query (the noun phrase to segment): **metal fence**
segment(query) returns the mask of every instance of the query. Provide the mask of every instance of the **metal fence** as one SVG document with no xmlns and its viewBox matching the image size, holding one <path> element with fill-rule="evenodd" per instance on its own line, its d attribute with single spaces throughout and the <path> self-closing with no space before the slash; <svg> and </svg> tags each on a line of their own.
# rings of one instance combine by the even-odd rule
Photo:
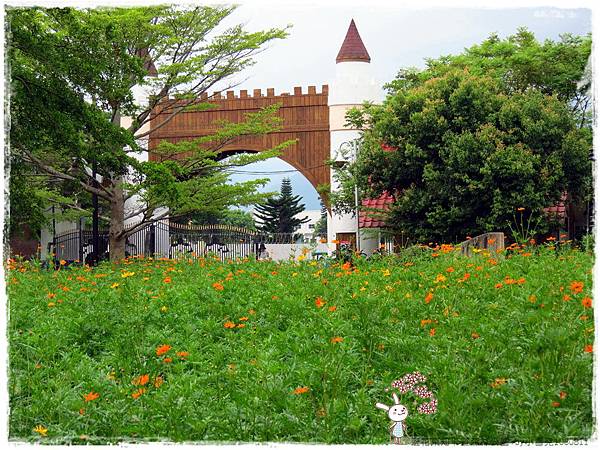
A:
<svg viewBox="0 0 600 450">
<path fill-rule="evenodd" d="M 204 257 L 214 254 L 222 260 L 231 260 L 253 256 L 259 259 L 266 250 L 266 244 L 285 244 L 302 243 L 302 235 L 279 233 L 264 233 L 233 226 L 221 225 L 182 225 L 164 221 L 147 225 L 129 235 L 126 240 L 125 256 L 162 257 L 170 258 L 183 257 Z M 92 230 L 78 229 L 58 235 L 50 245 L 49 252 L 57 263 L 62 260 L 68 263 L 79 262 L 92 264 L 95 254 Z M 108 230 L 99 230 L 98 249 L 99 260 L 108 259 L 110 249 L 109 245 Z"/>
</svg>

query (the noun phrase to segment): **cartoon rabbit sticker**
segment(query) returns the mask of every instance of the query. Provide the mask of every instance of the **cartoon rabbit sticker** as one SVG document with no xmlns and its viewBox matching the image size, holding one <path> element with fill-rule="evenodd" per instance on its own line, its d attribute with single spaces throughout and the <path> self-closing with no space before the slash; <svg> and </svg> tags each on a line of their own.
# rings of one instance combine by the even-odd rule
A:
<svg viewBox="0 0 600 450">
<path fill-rule="evenodd" d="M 424 384 L 428 380 L 421 372 L 416 371 L 407 374 L 391 383 L 391 387 L 398 390 L 401 395 L 408 395 L 413 398 L 417 413 L 430 415 L 437 411 L 437 401 L 432 391 Z M 393 423 L 389 429 L 392 443 L 397 444 L 402 443 L 402 438 L 407 437 L 405 420 L 408 416 L 408 408 L 400 403 L 400 399 L 396 393 L 392 393 L 394 403 L 391 407 L 381 403 L 375 403 L 377 408 L 387 411 L 389 417 Z"/>
<path fill-rule="evenodd" d="M 390 428 L 391 441 L 396 444 L 400 443 L 402 437 L 404 437 L 406 432 L 406 426 L 404 422 L 408 415 L 408 410 L 404 405 L 400 404 L 400 401 L 396 393 L 392 393 L 394 405 L 388 406 L 382 403 L 376 403 L 377 408 L 387 411 L 390 419 L 393 422 Z"/>
</svg>

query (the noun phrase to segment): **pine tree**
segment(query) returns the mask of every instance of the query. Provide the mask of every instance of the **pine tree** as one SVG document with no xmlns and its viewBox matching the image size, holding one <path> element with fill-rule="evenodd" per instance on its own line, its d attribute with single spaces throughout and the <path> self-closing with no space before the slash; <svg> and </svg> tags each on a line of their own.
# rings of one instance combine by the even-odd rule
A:
<svg viewBox="0 0 600 450">
<path fill-rule="evenodd" d="M 300 204 L 301 196 L 293 196 L 291 182 L 289 178 L 284 178 L 282 183 L 279 197 L 268 199 L 266 203 L 261 205 L 256 205 L 256 216 L 259 222 L 257 227 L 262 231 L 272 233 L 293 233 L 300 224 L 308 222 L 310 218 L 306 217 L 300 219 L 295 216 L 305 210 L 304 204 Z"/>
<path fill-rule="evenodd" d="M 321 216 L 315 225 L 314 232 L 315 237 L 327 237 L 327 210 L 325 205 L 321 201 Z"/>
</svg>

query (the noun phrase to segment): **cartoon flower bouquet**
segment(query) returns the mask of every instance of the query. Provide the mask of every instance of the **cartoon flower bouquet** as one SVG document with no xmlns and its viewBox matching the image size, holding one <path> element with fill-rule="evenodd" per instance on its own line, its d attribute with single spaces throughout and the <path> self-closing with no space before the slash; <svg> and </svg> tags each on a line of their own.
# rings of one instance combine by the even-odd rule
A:
<svg viewBox="0 0 600 450">
<path fill-rule="evenodd" d="M 425 384 L 427 378 L 417 371 L 405 375 L 400 379 L 391 383 L 392 388 L 397 388 L 400 394 L 411 394 L 416 397 L 415 401 L 417 412 L 421 414 L 434 414 L 437 410 L 437 401 L 433 394 Z M 397 393 L 393 392 L 392 395 L 394 402 L 393 406 L 388 406 L 382 403 L 375 403 L 377 408 L 387 411 L 389 417 L 392 422 L 389 429 L 392 444 L 400 444 L 405 436 L 407 436 L 405 421 L 409 413 L 408 408 L 401 403 Z"/>
</svg>

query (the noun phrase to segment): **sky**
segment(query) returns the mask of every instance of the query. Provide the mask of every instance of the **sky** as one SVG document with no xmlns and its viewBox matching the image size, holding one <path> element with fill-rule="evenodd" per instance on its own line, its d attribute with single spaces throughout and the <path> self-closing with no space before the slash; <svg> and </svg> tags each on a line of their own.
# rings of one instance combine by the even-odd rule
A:
<svg viewBox="0 0 600 450">
<path fill-rule="evenodd" d="M 587 9 L 571 9 L 548 7 L 506 8 L 443 8 L 439 7 L 409 8 L 395 3 L 370 5 L 352 3 L 346 6 L 339 3 L 330 6 L 314 3 L 294 4 L 283 3 L 269 5 L 243 2 L 237 10 L 222 23 L 226 26 L 241 23 L 250 31 L 291 25 L 288 38 L 272 43 L 267 50 L 256 56 L 256 64 L 241 74 L 237 79 L 241 84 L 234 90 L 275 88 L 276 93 L 293 91 L 294 86 L 316 85 L 319 92 L 321 84 L 328 84 L 335 74 L 335 58 L 344 39 L 350 20 L 354 19 L 363 41 L 370 55 L 373 72 L 382 85 L 392 80 L 400 69 L 406 67 L 424 67 L 425 59 L 463 52 L 465 48 L 481 42 L 494 32 L 503 37 L 514 34 L 519 27 L 527 27 L 540 40 L 548 39 L 557 40 L 562 33 L 584 35 L 591 31 L 591 11 Z M 294 193 L 302 196 L 307 209 L 320 209 L 317 192 L 299 172 L 275 173 L 264 191 L 278 191 L 284 176 L 291 177 Z M 286 171 L 295 169 L 281 160 L 274 159 L 245 167 L 249 171 Z M 232 181 L 250 179 L 256 175 L 232 175 Z"/>
</svg>

